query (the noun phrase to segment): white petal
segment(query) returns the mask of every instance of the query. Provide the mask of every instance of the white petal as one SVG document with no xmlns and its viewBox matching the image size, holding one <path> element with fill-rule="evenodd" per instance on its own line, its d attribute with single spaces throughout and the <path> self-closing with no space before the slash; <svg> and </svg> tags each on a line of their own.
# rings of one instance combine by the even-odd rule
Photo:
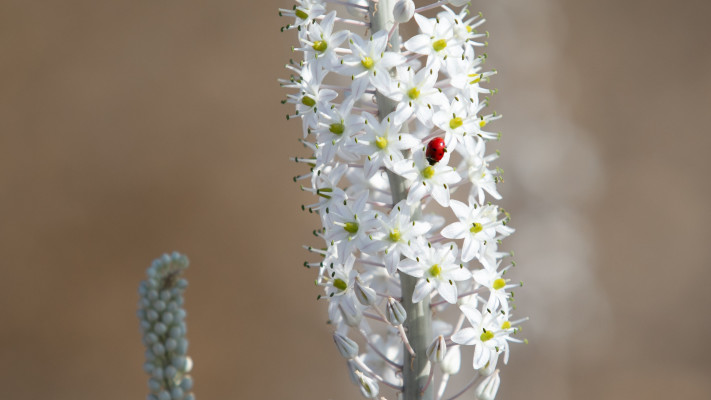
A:
<svg viewBox="0 0 711 400">
<path fill-rule="evenodd" d="M 476 344 L 474 352 L 473 365 L 474 369 L 478 369 L 484 367 L 489 360 L 490 353 L 487 348 L 486 350 L 482 344 Z"/>
<path fill-rule="evenodd" d="M 458 239 L 462 238 L 466 236 L 468 230 L 464 224 L 460 222 L 456 222 L 451 224 L 446 227 L 441 231 L 441 235 L 446 238 L 453 239 Z M 451 200 L 450 204 L 455 201 L 457 200 Z"/>
<path fill-rule="evenodd" d="M 438 281 L 437 288 L 438 292 L 443 299 L 449 303 L 452 304 L 456 303 L 457 299 L 457 290 L 456 285 L 450 283 L 446 281 Z"/>
<path fill-rule="evenodd" d="M 421 278 L 416 285 L 414 290 L 412 299 L 413 303 L 418 303 L 424 299 L 428 295 L 432 292 L 432 284 Z"/>
<path fill-rule="evenodd" d="M 462 329 L 458 331 L 452 335 L 451 340 L 455 343 L 465 345 L 469 345 L 474 344 L 477 340 L 476 332 L 475 329 L 467 327 Z"/>
<path fill-rule="evenodd" d="M 448 207 L 450 200 L 450 194 L 449 189 L 437 184 L 432 187 L 431 191 L 431 195 L 433 199 L 443 207 Z"/>
</svg>

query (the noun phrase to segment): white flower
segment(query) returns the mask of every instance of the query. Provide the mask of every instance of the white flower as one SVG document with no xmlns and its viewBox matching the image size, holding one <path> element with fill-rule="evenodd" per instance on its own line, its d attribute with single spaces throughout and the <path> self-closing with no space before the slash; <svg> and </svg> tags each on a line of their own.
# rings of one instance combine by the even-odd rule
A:
<svg viewBox="0 0 711 400">
<path fill-rule="evenodd" d="M 312 177 L 312 188 L 308 189 L 302 187 L 303 190 L 307 190 L 312 192 L 318 196 L 318 202 L 305 207 L 311 210 L 323 210 L 320 215 L 325 219 L 330 214 L 326 210 L 340 204 L 347 199 L 346 193 L 338 185 L 342 177 L 347 170 L 347 165 L 343 164 L 333 164 L 331 165 L 323 165 L 316 167 Z"/>
<path fill-rule="evenodd" d="M 330 212 L 330 220 L 326 230 L 326 240 L 336 245 L 338 249 L 339 259 L 343 260 L 350 255 L 354 249 L 359 249 L 372 239 L 369 238 L 369 233 L 378 223 L 375 219 L 376 213 L 367 207 L 368 193 L 366 192 L 352 202 L 348 201 L 344 204 L 338 204 L 336 208 Z"/>
<path fill-rule="evenodd" d="M 451 224 L 444 228 L 441 233 L 444 237 L 451 239 L 464 239 L 463 249 L 461 257 L 463 262 L 468 262 L 476 257 L 482 245 L 490 241 L 494 241 L 498 232 L 507 235 L 514 231 L 503 225 L 504 220 L 495 220 L 498 213 L 496 206 L 480 206 L 471 198 L 468 206 L 461 202 L 456 200 L 450 201 L 450 206 L 457 217 L 459 221 Z"/>
<path fill-rule="evenodd" d="M 450 206 L 450 197 L 449 186 L 460 181 L 460 176 L 450 167 L 446 165 L 449 160 L 449 156 L 447 153 L 436 165 L 430 165 L 426 159 L 424 151 L 416 151 L 413 156 L 413 160 L 403 160 L 394 165 L 394 172 L 411 181 L 410 187 L 407 198 L 407 204 L 413 204 L 419 201 L 428 194 L 438 203 L 444 207 Z"/>
<path fill-rule="evenodd" d="M 359 35 L 351 34 L 349 43 L 352 54 L 346 55 L 342 58 L 340 65 L 335 68 L 335 72 L 350 76 L 352 80 L 353 96 L 360 97 L 365 91 L 369 83 L 375 83 L 375 77 L 379 74 L 385 76 L 389 76 L 389 70 L 394 67 L 405 63 L 405 57 L 400 54 L 389 51 L 387 51 L 387 32 L 383 31 L 378 31 L 365 42 Z"/>
<path fill-rule="evenodd" d="M 471 194 L 477 196 L 478 204 L 484 204 L 485 192 L 492 196 L 495 199 L 501 199 L 501 195 L 497 191 L 496 186 L 497 180 L 494 172 L 488 168 L 490 163 L 498 158 L 498 154 L 485 155 L 485 144 L 483 140 L 470 135 L 462 138 L 463 146 L 456 147 L 462 156 L 462 161 L 458 169 L 459 172 L 472 183 Z"/>
<path fill-rule="evenodd" d="M 427 65 L 432 65 L 448 57 L 460 57 L 463 51 L 462 47 L 457 43 L 454 42 L 454 34 L 452 21 L 446 18 L 442 19 L 429 19 L 419 14 L 415 14 L 414 17 L 420 29 L 421 33 L 413 37 L 404 43 L 404 47 L 408 50 L 428 57 Z"/>
<path fill-rule="evenodd" d="M 403 260 L 398 268 L 403 272 L 419 279 L 414 290 L 412 301 L 416 303 L 421 301 L 426 296 L 436 290 L 442 298 L 451 304 L 457 303 L 457 287 L 453 282 L 466 280 L 471 278 L 471 273 L 461 265 L 456 263 L 457 248 L 455 244 L 449 243 L 444 245 L 437 244 L 433 245 L 420 244 L 420 251 L 415 259 Z"/>
<path fill-rule="evenodd" d="M 487 308 L 491 310 L 495 310 L 501 307 L 505 313 L 508 313 L 508 304 L 509 294 L 505 291 L 508 289 L 518 286 L 518 285 L 507 284 L 506 280 L 501 276 L 503 271 L 499 272 L 485 268 L 483 269 L 477 270 L 472 273 L 474 280 L 480 285 L 487 288 L 490 293 L 487 304 Z"/>
<path fill-rule="evenodd" d="M 327 297 L 331 303 L 343 308 L 350 315 L 359 315 L 361 308 L 356 304 L 357 300 L 354 292 L 355 280 L 358 274 L 353 268 L 355 258 L 351 253 L 346 259 L 344 263 L 333 262 L 325 269 L 326 275 L 326 280 L 322 283 Z M 335 319 L 338 317 L 332 314 L 331 319 Z"/>
<path fill-rule="evenodd" d="M 356 161 L 357 157 L 348 153 L 345 149 L 347 145 L 355 134 L 363 129 L 364 123 L 363 116 L 351 114 L 351 110 L 354 102 L 351 97 L 338 107 L 331 107 L 321 111 L 322 119 L 321 117 L 315 130 L 317 136 L 316 143 L 318 151 L 316 152 L 318 164 L 324 164 L 332 162 L 337 154 L 343 159 L 349 161 Z"/>
<path fill-rule="evenodd" d="M 334 24 L 337 12 L 333 11 L 326 15 L 320 24 L 310 24 L 308 27 L 308 34 L 300 40 L 305 46 L 299 50 L 304 51 L 306 60 L 315 61 L 316 65 L 326 68 L 331 68 L 338 64 L 338 56 L 334 50 L 344 42 L 348 36 L 348 31 L 341 31 L 333 33 Z"/>
<path fill-rule="evenodd" d="M 306 64 L 300 71 L 300 78 L 290 83 L 281 81 L 283 86 L 297 89 L 298 93 L 294 95 L 287 95 L 287 102 L 295 104 L 296 108 L 296 112 L 295 117 L 302 117 L 303 131 L 303 137 L 307 136 L 311 129 L 317 126 L 319 109 L 329 108 L 330 102 L 336 98 L 338 94 L 334 91 L 329 89 L 322 89 L 321 86 L 325 73 L 321 68 L 313 64 Z"/>
<path fill-rule="evenodd" d="M 432 123 L 433 107 L 442 106 L 448 103 L 446 96 L 438 89 L 434 87 L 437 80 L 439 69 L 438 64 L 415 72 L 412 67 L 397 67 L 397 81 L 381 74 L 375 76 L 376 85 L 383 94 L 398 102 L 398 106 L 393 117 L 395 124 L 402 124 L 413 115 L 424 125 L 431 127 Z"/>
<path fill-rule="evenodd" d="M 476 113 L 470 114 L 471 101 L 467 99 L 454 98 L 450 104 L 442 108 L 434 114 L 432 119 L 434 124 L 445 132 L 445 141 L 448 151 L 454 150 L 457 146 L 457 144 L 463 142 L 464 138 L 468 136 L 472 136 L 479 122 Z"/>
<path fill-rule="evenodd" d="M 441 21 L 446 19 L 452 28 L 452 44 L 472 46 L 482 46 L 485 44 L 473 41 L 479 38 L 486 37 L 487 35 L 483 33 L 477 33 L 476 28 L 485 22 L 480 13 L 472 17 L 467 19 L 469 12 L 466 8 L 462 8 L 459 14 L 457 14 L 452 10 L 449 7 L 443 6 L 443 11 L 437 14 L 437 18 Z"/>
<path fill-rule="evenodd" d="M 296 0 L 297 4 L 292 10 L 280 9 L 279 12 L 280 16 L 290 16 L 295 18 L 294 23 L 286 26 L 286 29 L 291 29 L 295 28 L 299 29 L 300 34 L 306 32 L 306 30 L 302 28 L 312 23 L 318 17 L 325 13 L 325 8 L 321 0 Z"/>
<path fill-rule="evenodd" d="M 388 216 L 378 219 L 380 226 L 374 234 L 372 242 L 365 246 L 363 250 L 366 252 L 371 253 L 383 251 L 385 253 L 384 258 L 386 268 L 390 274 L 394 274 L 400 261 L 402 255 L 415 259 L 415 255 L 410 243 L 415 241 L 429 231 L 431 227 L 430 223 L 419 221 L 413 221 L 411 214 L 411 207 L 407 206 L 406 201 L 403 200 L 394 206 L 392 210 Z"/>
<path fill-rule="evenodd" d="M 392 170 L 394 164 L 399 161 L 403 160 L 403 151 L 409 150 L 419 145 L 421 142 L 409 134 L 400 132 L 401 125 L 394 123 L 393 119 L 389 116 L 380 121 L 370 114 L 365 114 L 366 121 L 365 128 L 365 133 L 355 138 L 352 151 L 358 154 L 367 156 L 364 162 L 365 174 L 365 178 L 371 178 L 379 168 L 383 166 Z"/>
<path fill-rule="evenodd" d="M 478 369 L 484 367 L 489 361 L 493 362 L 498 357 L 500 349 L 506 341 L 497 336 L 498 327 L 496 318 L 490 313 L 483 314 L 474 307 L 467 305 L 461 305 L 460 309 L 471 325 L 471 327 L 464 328 L 452 335 L 451 339 L 455 343 L 463 345 L 474 345 L 473 369 Z"/>
</svg>

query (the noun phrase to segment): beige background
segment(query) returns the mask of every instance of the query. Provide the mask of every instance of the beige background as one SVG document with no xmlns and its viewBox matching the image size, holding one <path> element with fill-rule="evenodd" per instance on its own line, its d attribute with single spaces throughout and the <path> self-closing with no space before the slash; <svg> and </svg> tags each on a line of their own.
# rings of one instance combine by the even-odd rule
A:
<svg viewBox="0 0 711 400">
<path fill-rule="evenodd" d="M 0 3 L 0 398 L 7 399 L 144 399 L 147 389 L 136 317 L 137 285 L 150 261 L 165 251 L 180 250 L 192 258 L 186 303 L 197 396 L 202 399 L 360 399 L 331 340 L 323 303 L 316 303 L 312 272 L 300 266 L 308 256 L 299 248 L 319 221 L 298 208 L 309 200 L 290 179 L 301 170 L 286 159 L 300 153 L 298 124 L 282 118 L 290 110 L 278 103 L 285 93 L 276 83 L 296 36 L 280 32 L 276 8 L 291 6 L 285 1 L 47 1 L 5 0 Z M 503 205 L 511 210 L 517 233 L 506 246 L 517 251 L 517 276 L 527 285 L 516 293 L 519 314 L 532 316 L 524 331 L 531 344 L 514 347 L 510 365 L 504 368 L 500 399 L 711 399 L 711 296 L 707 286 L 711 277 L 709 186 L 711 138 L 711 7 L 707 1 L 605 0 L 579 2 L 559 0 L 481 0 L 490 33 L 489 65 L 499 70 L 495 108 L 504 114 L 501 166 L 506 170 Z"/>
</svg>

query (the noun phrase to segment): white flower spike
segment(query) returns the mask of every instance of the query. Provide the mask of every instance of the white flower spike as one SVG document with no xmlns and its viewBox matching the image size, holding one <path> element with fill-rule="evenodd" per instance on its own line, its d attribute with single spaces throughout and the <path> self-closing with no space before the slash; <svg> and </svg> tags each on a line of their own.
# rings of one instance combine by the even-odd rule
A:
<svg viewBox="0 0 711 400">
<path fill-rule="evenodd" d="M 313 231 L 316 242 L 306 247 L 316 259 L 304 262 L 304 266 L 317 270 L 316 283 L 323 292 L 317 298 L 327 301 L 329 322 L 335 327 L 334 340 L 341 355 L 346 358 L 351 377 L 366 398 L 388 397 L 409 400 L 432 400 L 446 395 L 448 377 L 461 372 L 461 346 L 474 346 L 473 372 L 481 375 L 470 385 L 480 400 L 493 398 L 500 384 L 497 367 L 500 354 L 505 364 L 521 320 L 511 320 L 513 284 L 507 274 L 513 264 L 501 268 L 502 259 L 512 253 L 501 251 L 503 239 L 512 234 L 509 214 L 491 201 L 502 199 L 497 186 L 502 181 L 501 173 L 493 164 L 499 152 L 487 152 L 487 145 L 501 136 L 491 128 L 502 115 L 486 110 L 495 91 L 486 85 L 496 72 L 485 68 L 486 55 L 480 52 L 487 34 L 477 31 L 484 20 L 480 13 L 471 13 L 468 1 L 434 0 L 417 8 L 412 0 L 298 0 L 292 9 L 279 10 L 288 21 L 284 30 L 296 33 L 294 52 L 301 54 L 286 66 L 291 76 L 279 83 L 290 91 L 283 103 L 292 106 L 288 119 L 301 119 L 302 134 L 297 137 L 307 153 L 292 159 L 308 168 L 292 179 L 317 197 L 302 209 L 319 215 L 320 227 Z M 157 353 L 168 351 L 155 345 Z M 418 30 L 417 34 L 400 36 Z"/>
</svg>

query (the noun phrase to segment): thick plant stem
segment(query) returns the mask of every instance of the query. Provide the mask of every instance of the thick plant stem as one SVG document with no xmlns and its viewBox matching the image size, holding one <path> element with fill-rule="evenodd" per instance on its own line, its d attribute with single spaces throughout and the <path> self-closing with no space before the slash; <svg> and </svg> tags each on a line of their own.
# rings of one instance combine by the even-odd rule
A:
<svg viewBox="0 0 711 400">
<path fill-rule="evenodd" d="M 407 318 L 404 324 L 408 340 L 415 353 L 415 358 L 404 348 L 403 379 L 403 400 L 434 400 L 434 385 L 427 385 L 430 369 L 430 364 L 426 356 L 426 350 L 432 339 L 432 328 L 429 297 L 416 304 L 412 304 L 412 296 L 417 279 L 401 272 L 402 304 L 407 313 Z M 393 26 L 393 18 L 392 11 L 396 0 L 370 0 L 369 5 L 369 13 L 372 33 L 382 30 L 389 32 Z M 398 175 L 388 170 L 388 175 L 394 205 L 407 197 L 407 189 L 404 179 Z M 376 91 L 376 99 L 378 106 L 380 120 L 396 109 L 397 103 Z M 399 52 L 400 46 L 400 40 L 396 27 L 389 41 L 390 50 Z"/>
</svg>

